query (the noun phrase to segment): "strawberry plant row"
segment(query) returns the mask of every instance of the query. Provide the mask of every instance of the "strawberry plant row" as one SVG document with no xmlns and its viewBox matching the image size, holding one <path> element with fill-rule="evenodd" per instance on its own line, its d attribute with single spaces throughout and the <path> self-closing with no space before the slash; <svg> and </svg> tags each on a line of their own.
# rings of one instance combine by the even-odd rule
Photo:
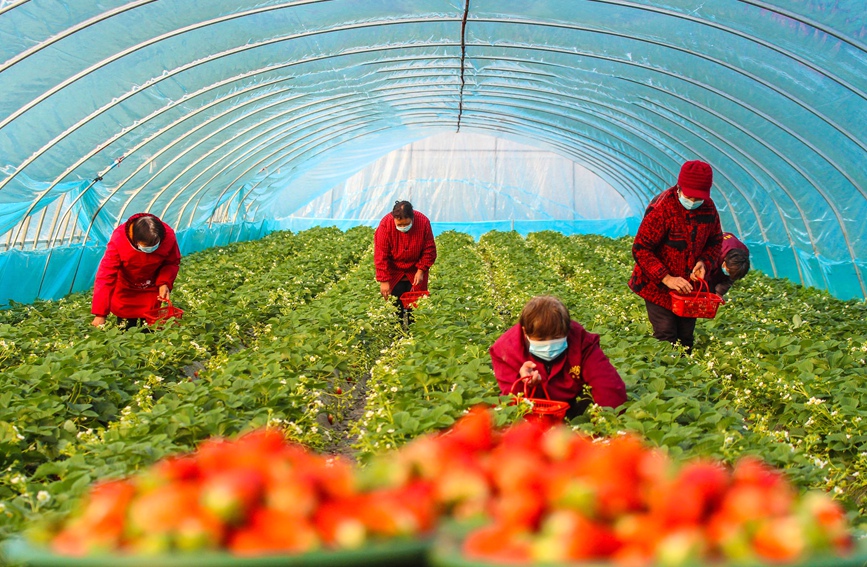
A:
<svg viewBox="0 0 867 567">
<path fill-rule="evenodd" d="M 195 313 L 208 324 L 237 333 L 232 342 L 242 349 L 241 337 L 250 344 L 256 340 L 251 333 L 240 333 L 240 326 L 232 327 L 219 307 L 227 302 L 221 298 L 218 305 L 199 307 L 177 325 L 146 334 L 137 328 L 123 334 L 113 327 L 103 332 L 90 331 L 91 336 L 77 347 L 47 354 L 41 364 L 23 364 L 8 370 L 0 399 L 0 426 L 4 426 L 4 474 L 0 475 L 0 493 L 8 502 L 3 511 L 14 525 L 40 505 L 34 498 L 46 484 L 52 485 L 46 494 L 58 494 L 61 501 L 95 477 L 91 473 L 123 472 L 173 449 L 188 448 L 194 440 L 220 433 L 221 413 L 208 407 L 215 399 L 214 392 L 186 381 L 182 366 L 199 359 L 208 362 L 211 353 L 202 345 L 209 345 L 206 336 L 192 334 L 192 328 L 200 323 Z M 295 257 L 294 267 L 311 270 L 314 277 L 292 279 L 280 283 L 281 299 L 277 302 L 289 313 L 341 275 L 337 270 L 351 268 L 363 250 L 370 248 L 370 228 L 345 234 L 335 230 L 313 230 L 298 239 L 307 245 Z M 144 415 L 158 417 L 154 426 L 137 430 L 129 425 Z M 187 357 L 169 357 L 165 351 L 180 342 L 185 343 Z M 219 271 L 211 271 L 214 288 L 218 288 Z M 239 405 L 234 399 L 225 401 L 228 408 Z M 75 459 L 81 455 L 95 455 L 91 460 Z M 252 264 L 255 253 L 242 259 Z M 125 359 L 116 355 L 117 350 L 124 350 Z M 163 378 L 156 373 L 169 375 L 177 380 Z M 211 362 L 226 358 L 226 354 L 215 357 Z M 267 330 L 266 318 L 259 325 Z M 230 420 L 226 428 L 238 426 Z M 25 379 L 14 381 L 20 372 Z M 194 433 L 184 436 L 185 427 Z M 228 297 L 247 298 L 245 294 Z"/>
<path fill-rule="evenodd" d="M 701 420 L 719 420 L 717 429 L 697 448 L 701 453 L 730 459 L 744 452 L 759 452 L 805 485 L 830 489 L 864 511 L 864 440 L 863 413 L 858 410 L 860 400 L 865 402 L 863 351 L 857 340 L 839 341 L 825 327 L 832 318 L 825 314 L 819 341 L 808 334 L 768 335 L 765 325 L 780 329 L 798 313 L 816 292 L 809 290 L 794 294 L 787 309 L 773 301 L 773 284 L 790 285 L 753 273 L 730 292 L 728 304 L 714 320 L 699 320 L 696 352 L 691 358 L 676 357 L 673 372 L 660 373 L 661 365 L 654 358 L 655 340 L 642 347 L 641 338 L 650 333 L 642 302 L 620 285 L 628 276 L 631 266 L 620 242 L 601 239 L 591 245 L 588 238 L 569 238 L 554 233 L 534 234 L 527 241 L 546 255 L 549 264 L 564 275 L 577 294 L 573 303 L 580 319 L 591 321 L 595 332 L 603 332 L 603 345 L 617 367 L 629 375 L 630 402 L 624 415 L 612 418 L 615 425 L 653 436 L 671 435 L 671 429 L 658 429 L 672 411 L 665 403 L 659 412 L 660 396 L 674 396 L 670 402 L 694 407 L 697 399 L 713 403 L 713 407 L 691 412 Z M 841 323 L 859 306 L 824 297 L 826 304 L 840 304 Z M 743 302 L 744 297 L 757 297 L 763 288 L 768 308 Z M 647 413 L 655 418 L 642 426 L 636 415 L 643 419 Z M 678 383 L 655 390 L 673 376 Z M 700 440 L 690 433 L 690 444 Z"/>
<path fill-rule="evenodd" d="M 356 445 L 363 456 L 395 448 L 424 432 L 448 426 L 468 408 L 479 403 L 498 404 L 498 393 L 486 350 L 505 327 L 505 322 L 498 312 L 491 294 L 487 267 L 478 254 L 472 238 L 464 234 L 448 232 L 437 237 L 439 257 L 431 272 L 434 283 L 431 299 L 423 299 L 413 313 L 415 320 L 395 343 L 383 351 L 373 366 L 368 384 L 365 415 L 355 425 Z"/>
</svg>

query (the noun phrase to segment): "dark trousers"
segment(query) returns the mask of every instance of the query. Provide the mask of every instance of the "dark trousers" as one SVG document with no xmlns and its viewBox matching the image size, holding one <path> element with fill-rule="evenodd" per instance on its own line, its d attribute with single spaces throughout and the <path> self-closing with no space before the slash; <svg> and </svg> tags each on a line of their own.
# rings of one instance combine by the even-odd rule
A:
<svg viewBox="0 0 867 567">
<path fill-rule="evenodd" d="M 681 317 L 676 315 L 670 310 L 651 302 L 645 300 L 646 307 L 649 319 L 653 329 L 653 336 L 661 341 L 665 341 L 675 344 L 679 341 L 687 350 L 687 352 L 691 352 L 694 342 L 694 331 L 696 323 L 696 318 Z"/>
<path fill-rule="evenodd" d="M 391 295 L 397 298 L 398 314 L 400 320 L 408 324 L 412 322 L 412 309 L 404 307 L 400 299 L 401 296 L 412 289 L 412 284 L 409 280 L 404 278 L 396 284 L 391 291 Z"/>
</svg>

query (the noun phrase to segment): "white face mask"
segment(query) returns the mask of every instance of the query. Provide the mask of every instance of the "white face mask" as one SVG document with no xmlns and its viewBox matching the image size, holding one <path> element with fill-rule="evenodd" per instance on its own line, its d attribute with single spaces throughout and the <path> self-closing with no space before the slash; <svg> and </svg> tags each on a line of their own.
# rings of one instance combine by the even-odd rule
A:
<svg viewBox="0 0 867 567">
<path fill-rule="evenodd" d="M 409 231 L 412 228 L 413 224 L 411 221 L 411 223 L 405 226 L 401 226 L 395 225 L 398 231 L 405 233 Z"/>
<path fill-rule="evenodd" d="M 529 346 L 529 352 L 537 357 L 547 361 L 555 359 L 567 349 L 567 337 L 558 338 L 550 340 L 540 341 L 535 341 L 528 338 Z"/>
<path fill-rule="evenodd" d="M 159 240 L 155 245 L 147 247 L 138 246 L 138 250 L 139 250 L 145 253 L 151 253 L 155 251 L 159 248 L 161 242 Z"/>
</svg>

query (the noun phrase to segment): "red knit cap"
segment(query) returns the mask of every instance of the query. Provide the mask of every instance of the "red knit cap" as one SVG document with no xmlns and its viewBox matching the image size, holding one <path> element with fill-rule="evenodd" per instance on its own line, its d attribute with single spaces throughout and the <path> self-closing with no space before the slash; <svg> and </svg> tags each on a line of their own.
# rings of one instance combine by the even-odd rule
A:
<svg viewBox="0 0 867 567">
<path fill-rule="evenodd" d="M 710 165 L 702 161 L 696 160 L 684 163 L 680 171 L 678 178 L 678 185 L 684 196 L 694 199 L 700 199 L 707 200 L 710 196 L 710 191 L 713 181 L 713 172 Z"/>
</svg>

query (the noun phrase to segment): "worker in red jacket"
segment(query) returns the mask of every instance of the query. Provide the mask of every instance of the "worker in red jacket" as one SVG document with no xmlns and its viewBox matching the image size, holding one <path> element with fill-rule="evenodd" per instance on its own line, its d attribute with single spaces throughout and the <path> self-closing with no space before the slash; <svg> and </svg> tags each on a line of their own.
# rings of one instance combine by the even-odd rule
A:
<svg viewBox="0 0 867 567">
<path fill-rule="evenodd" d="M 396 201 L 392 211 L 381 220 L 374 236 L 374 256 L 376 279 L 380 284 L 380 293 L 385 299 L 391 295 L 398 298 L 406 292 L 412 290 L 425 292 L 428 288 L 428 273 L 436 259 L 437 253 L 430 222 L 426 216 L 414 209 L 409 201 Z M 403 308 L 401 304 L 399 313 L 403 316 Z"/>
<path fill-rule="evenodd" d="M 626 401 L 626 390 L 624 382 L 600 347 L 599 336 L 589 332 L 571 318 L 568 309 L 559 298 L 551 296 L 538 296 L 531 299 L 522 310 L 518 323 L 506 331 L 489 349 L 494 373 L 503 396 L 523 391 L 524 384 L 516 384 L 520 379 L 525 381 L 531 397 L 545 397 L 539 385 L 544 384 L 551 399 L 570 403 L 567 418 L 582 414 L 591 401 L 584 395 L 584 386 L 589 385 L 593 401 L 600 406 L 617 407 Z"/>
<path fill-rule="evenodd" d="M 147 213 L 139 213 L 132 216 L 113 232 L 97 272 L 92 303 L 93 326 L 104 325 L 109 312 L 118 317 L 120 326 L 127 327 L 138 324 L 146 312 L 159 307 L 162 301 L 168 301 L 174 281 L 178 273 L 181 257 L 174 231 L 157 217 Z"/>
<path fill-rule="evenodd" d="M 733 233 L 726 232 L 722 233 L 722 242 L 719 266 L 712 270 L 706 280 L 711 291 L 721 296 L 725 295 L 735 282 L 743 278 L 750 269 L 749 249 Z"/>
<path fill-rule="evenodd" d="M 628 284 L 630 288 L 644 300 L 655 338 L 675 344 L 679 341 L 689 352 L 693 348 L 696 319 L 676 315 L 672 310 L 671 291 L 683 294 L 693 291 L 693 282 L 705 278 L 717 266 L 721 248 L 722 234 L 719 216 L 710 194 L 713 178 L 712 168 L 709 164 L 698 160 L 685 162 L 680 171 L 677 184 L 654 198 L 647 208 L 634 240 L 632 251 L 636 264 Z"/>
</svg>

